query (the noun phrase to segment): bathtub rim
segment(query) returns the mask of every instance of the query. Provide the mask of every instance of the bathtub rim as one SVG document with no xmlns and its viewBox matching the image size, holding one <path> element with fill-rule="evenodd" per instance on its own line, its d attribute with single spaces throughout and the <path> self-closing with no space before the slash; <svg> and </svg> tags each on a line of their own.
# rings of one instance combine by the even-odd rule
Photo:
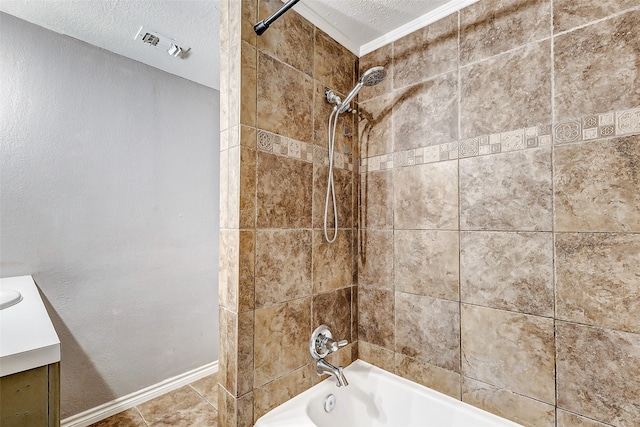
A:
<svg viewBox="0 0 640 427">
<path fill-rule="evenodd" d="M 253 427 L 318 427 L 307 414 L 307 404 L 311 395 L 328 386 L 335 387 L 335 378 L 328 377 L 299 394 L 275 407 L 257 419 Z M 430 398 L 442 401 L 448 405 L 461 406 L 463 410 L 474 412 L 480 412 L 489 419 L 502 422 L 501 427 L 525 427 L 513 421 L 487 411 L 428 387 L 383 369 L 361 359 L 357 359 L 344 368 L 345 375 L 349 380 L 349 372 L 356 373 L 360 371 L 367 371 L 372 372 L 376 375 L 388 376 L 393 380 L 415 389 Z"/>
</svg>

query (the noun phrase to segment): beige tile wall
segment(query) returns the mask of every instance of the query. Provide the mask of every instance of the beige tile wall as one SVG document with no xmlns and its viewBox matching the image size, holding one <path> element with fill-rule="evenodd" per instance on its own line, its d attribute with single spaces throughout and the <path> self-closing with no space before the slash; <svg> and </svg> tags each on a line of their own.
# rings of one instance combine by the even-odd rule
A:
<svg viewBox="0 0 640 427">
<path fill-rule="evenodd" d="M 640 270 L 640 72 L 640 5 L 637 1 L 485 0 L 359 59 L 291 10 L 259 38 L 251 26 L 281 6 L 280 0 L 222 0 L 220 319 L 221 332 L 219 414 L 220 426 L 251 426 L 261 415 L 319 381 L 308 360 L 307 340 L 313 328 L 323 322 L 354 344 L 336 354 L 334 362 L 345 365 L 357 357 L 467 402 L 529 426 L 632 426 L 640 417 Z M 336 244 L 324 244 L 321 231 L 327 170 L 327 121 L 331 108 L 323 99 L 325 86 L 346 94 L 355 82 L 356 71 L 383 64 L 389 73 L 383 84 L 360 91 L 358 119 L 343 114 L 337 127 L 349 126 L 355 137 L 337 134 L 336 183 L 341 229 Z"/>
<path fill-rule="evenodd" d="M 383 62 L 390 74 L 383 85 L 359 94 L 359 126 L 361 146 L 359 229 L 359 357 L 400 375 L 527 426 L 637 426 L 640 413 L 640 4 L 636 1 L 512 0 L 480 2 L 359 59 L 361 71 Z"/>
<path fill-rule="evenodd" d="M 261 37 L 256 37 L 252 25 L 283 6 L 279 0 L 221 0 L 222 79 L 221 84 L 221 150 L 220 333 L 219 426 L 252 426 L 255 420 L 276 406 L 320 381 L 312 367 L 307 343 L 314 328 L 323 323 L 328 324 L 337 337 L 353 343 L 336 354 L 334 362 L 346 365 L 357 355 L 357 317 L 354 281 L 357 277 L 355 256 L 357 185 L 355 178 L 353 154 L 357 147 L 353 115 L 342 115 L 336 140 L 335 177 L 340 229 L 337 240 L 332 246 L 324 242 L 322 227 L 328 168 L 327 122 L 331 108 L 323 99 L 326 86 L 344 95 L 353 86 L 357 67 L 356 57 L 292 10 L 284 15 Z M 343 127 L 348 126 L 354 137 L 344 136 Z"/>
</svg>

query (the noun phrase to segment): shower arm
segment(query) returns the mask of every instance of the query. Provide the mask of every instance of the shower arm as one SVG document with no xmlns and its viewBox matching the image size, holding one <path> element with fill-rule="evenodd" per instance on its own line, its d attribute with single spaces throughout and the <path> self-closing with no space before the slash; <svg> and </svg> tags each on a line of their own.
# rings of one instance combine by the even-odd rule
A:
<svg viewBox="0 0 640 427">
<path fill-rule="evenodd" d="M 270 16 L 264 20 L 260 21 L 254 25 L 254 30 L 257 35 L 261 35 L 268 29 L 270 25 L 291 8 L 301 0 L 290 0 L 278 10 Z"/>
</svg>

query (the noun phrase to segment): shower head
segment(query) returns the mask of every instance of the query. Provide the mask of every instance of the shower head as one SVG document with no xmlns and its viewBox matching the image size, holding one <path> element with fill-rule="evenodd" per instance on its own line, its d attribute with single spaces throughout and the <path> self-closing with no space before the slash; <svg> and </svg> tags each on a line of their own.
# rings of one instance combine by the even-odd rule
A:
<svg viewBox="0 0 640 427">
<path fill-rule="evenodd" d="M 352 100 L 363 86 L 373 86 L 378 84 L 383 81 L 386 76 L 386 72 L 382 66 L 376 66 L 364 72 L 356 85 L 348 95 L 344 99 L 339 106 L 338 112 L 339 114 L 343 113 L 349 109 L 349 105 Z"/>
<path fill-rule="evenodd" d="M 365 86 L 374 86 L 378 84 L 383 81 L 387 74 L 383 66 L 376 66 L 364 72 L 359 81 L 361 83 Z"/>
</svg>

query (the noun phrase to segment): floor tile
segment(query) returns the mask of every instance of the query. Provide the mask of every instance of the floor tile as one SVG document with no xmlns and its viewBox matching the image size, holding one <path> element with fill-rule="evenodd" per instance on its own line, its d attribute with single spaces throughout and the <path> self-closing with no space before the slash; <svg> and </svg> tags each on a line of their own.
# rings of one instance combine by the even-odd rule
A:
<svg viewBox="0 0 640 427">
<path fill-rule="evenodd" d="M 144 421 L 142 417 L 136 408 L 132 408 L 125 411 L 119 413 L 108 418 L 93 424 L 88 427 L 146 427 L 147 425 Z"/>
</svg>

